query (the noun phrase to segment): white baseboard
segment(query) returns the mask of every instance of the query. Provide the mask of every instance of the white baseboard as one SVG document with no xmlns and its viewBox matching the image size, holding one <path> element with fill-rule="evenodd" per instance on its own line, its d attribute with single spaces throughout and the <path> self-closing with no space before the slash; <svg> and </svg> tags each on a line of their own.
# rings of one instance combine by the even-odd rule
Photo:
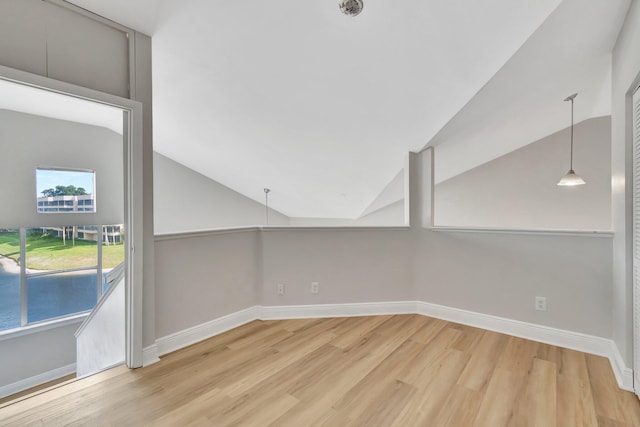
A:
<svg viewBox="0 0 640 427">
<path fill-rule="evenodd" d="M 538 342 L 575 350 L 608 358 L 619 386 L 625 390 L 633 391 L 632 378 L 632 370 L 627 368 L 613 340 L 575 332 L 490 315 L 424 302 L 417 302 L 417 313 L 428 316 L 523 338 Z"/>
<path fill-rule="evenodd" d="M 258 319 L 259 309 L 257 305 L 213 320 L 163 337 L 156 340 L 157 350 L 157 356 L 161 356 L 193 344 Z"/>
<path fill-rule="evenodd" d="M 143 354 L 144 366 L 159 361 L 158 357 L 177 350 L 255 320 L 276 320 L 310 318 L 347 317 L 393 314 L 417 314 L 437 318 L 548 344 L 571 349 L 608 358 L 620 389 L 633 391 L 632 372 L 625 364 L 613 340 L 526 322 L 419 301 L 391 302 L 276 306 L 254 306 L 211 321 L 158 339 L 155 346 L 146 347 Z"/>
<path fill-rule="evenodd" d="M 259 320 L 270 320 L 312 318 L 343 317 L 349 317 L 375 315 L 396 314 L 411 314 L 416 313 L 416 302 L 375 302 L 373 303 L 329 304 L 311 305 L 269 306 L 259 306 Z"/>
<path fill-rule="evenodd" d="M 0 399 L 23 391 L 50 381 L 52 381 L 76 372 L 76 364 L 75 363 L 65 366 L 33 376 L 5 386 L 0 386 Z"/>
<path fill-rule="evenodd" d="M 160 361 L 157 343 L 152 345 L 144 348 L 143 351 L 143 367 L 151 365 Z"/>
<path fill-rule="evenodd" d="M 633 370 L 627 367 L 616 343 L 612 340 L 611 343 L 611 348 L 609 358 L 616 379 L 620 388 L 629 391 L 634 392 L 633 385 Z"/>
<path fill-rule="evenodd" d="M 506 334 L 548 344 L 559 346 L 592 354 L 604 356 L 610 356 L 611 340 L 604 338 L 554 328 L 480 313 L 423 302 L 417 302 L 418 313 L 424 315 Z"/>
</svg>

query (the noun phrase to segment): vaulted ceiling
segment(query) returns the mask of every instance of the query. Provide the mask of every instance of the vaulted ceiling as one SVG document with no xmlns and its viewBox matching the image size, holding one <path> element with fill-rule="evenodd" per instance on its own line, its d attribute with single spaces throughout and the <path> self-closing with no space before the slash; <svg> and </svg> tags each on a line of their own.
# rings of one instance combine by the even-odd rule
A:
<svg viewBox="0 0 640 427">
<path fill-rule="evenodd" d="M 80 6 L 153 36 L 154 150 L 175 160 L 260 202 L 264 198 L 263 187 L 271 188 L 270 205 L 290 217 L 357 218 L 402 170 L 408 152 L 435 145 L 438 177 L 441 181 L 568 126 L 568 110 L 561 100 L 577 91 L 576 121 L 610 113 L 611 51 L 631 0 L 399 0 L 395 1 L 365 0 L 363 13 L 356 17 L 341 15 L 335 0 L 226 1 L 200 0 L 71 0 Z"/>
</svg>

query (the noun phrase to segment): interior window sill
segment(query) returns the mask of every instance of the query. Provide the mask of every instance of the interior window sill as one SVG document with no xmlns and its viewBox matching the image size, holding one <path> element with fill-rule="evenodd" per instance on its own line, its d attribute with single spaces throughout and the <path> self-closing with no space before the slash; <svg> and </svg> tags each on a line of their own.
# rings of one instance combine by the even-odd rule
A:
<svg viewBox="0 0 640 427">
<path fill-rule="evenodd" d="M 40 322 L 17 328 L 0 331 L 0 341 L 2 341 L 36 333 L 55 328 L 61 327 L 72 324 L 81 324 L 90 312 L 85 312 L 81 313 Z"/>
<path fill-rule="evenodd" d="M 463 227 L 441 226 L 434 226 L 429 229 L 438 232 L 456 232 L 479 233 L 508 234 L 544 235 L 563 236 L 570 236 L 593 237 L 608 238 L 613 237 L 614 233 L 610 230 L 590 230 L 538 229 L 515 229 L 501 228 L 479 227 Z"/>
</svg>

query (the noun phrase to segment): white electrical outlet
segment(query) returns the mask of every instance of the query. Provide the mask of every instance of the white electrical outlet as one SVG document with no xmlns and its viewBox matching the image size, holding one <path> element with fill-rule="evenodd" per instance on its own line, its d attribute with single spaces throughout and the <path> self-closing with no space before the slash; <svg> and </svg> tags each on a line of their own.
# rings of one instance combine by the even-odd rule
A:
<svg viewBox="0 0 640 427">
<path fill-rule="evenodd" d="M 283 284 L 277 284 L 277 294 L 280 295 L 284 295 L 285 291 L 285 285 Z"/>
<path fill-rule="evenodd" d="M 319 292 L 319 282 L 312 282 L 311 285 L 311 293 L 314 294 L 318 294 Z"/>
<path fill-rule="evenodd" d="M 535 309 L 538 311 L 547 311 L 547 301 L 546 297 L 537 297 L 539 296 L 535 297 Z"/>
</svg>

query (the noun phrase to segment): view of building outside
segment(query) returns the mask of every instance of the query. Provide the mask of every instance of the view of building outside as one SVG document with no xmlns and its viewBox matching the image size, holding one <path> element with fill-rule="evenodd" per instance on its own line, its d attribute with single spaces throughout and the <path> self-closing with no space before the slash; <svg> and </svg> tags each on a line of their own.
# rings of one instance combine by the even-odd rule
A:
<svg viewBox="0 0 640 427">
<path fill-rule="evenodd" d="M 44 168 L 37 168 L 36 173 L 37 201 L 37 213 L 61 213 L 65 212 L 84 213 L 92 213 L 96 212 L 95 200 L 95 174 L 93 171 L 75 170 L 67 170 Z"/>
<path fill-rule="evenodd" d="M 83 195 L 65 195 L 49 197 L 44 196 L 37 198 L 37 209 L 38 213 L 50 213 L 73 212 L 95 212 L 94 198 L 92 194 L 87 194 Z"/>
</svg>

